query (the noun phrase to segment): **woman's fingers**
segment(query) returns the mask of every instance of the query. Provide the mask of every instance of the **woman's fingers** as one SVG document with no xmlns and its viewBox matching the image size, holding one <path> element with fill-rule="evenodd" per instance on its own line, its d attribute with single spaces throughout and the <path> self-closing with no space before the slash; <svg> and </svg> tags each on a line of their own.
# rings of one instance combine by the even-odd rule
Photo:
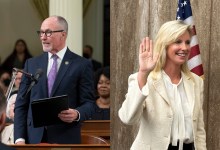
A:
<svg viewBox="0 0 220 150">
<path fill-rule="evenodd" d="M 142 41 L 140 45 L 139 52 L 140 54 L 144 52 L 145 50 L 145 39 L 146 38 L 142 39 Z"/>
<path fill-rule="evenodd" d="M 139 48 L 139 54 L 146 53 L 144 54 L 148 56 L 146 57 L 153 57 L 153 44 L 152 39 L 151 41 L 149 37 L 145 37 L 147 38 L 143 38 Z"/>
<path fill-rule="evenodd" d="M 149 51 L 149 57 L 152 57 L 153 55 L 153 44 L 152 40 L 149 40 L 149 48 L 148 53 Z"/>
<path fill-rule="evenodd" d="M 140 54 L 144 52 L 149 50 L 149 40 L 150 42 L 149 37 L 145 37 L 147 38 L 143 38 L 139 48 L 139 52 Z"/>
<path fill-rule="evenodd" d="M 145 47 L 145 51 L 149 51 L 150 47 L 150 41 L 149 37 L 147 37 L 145 38 L 144 47 Z"/>
<path fill-rule="evenodd" d="M 139 47 L 139 53 L 140 55 L 143 51 L 143 47 L 142 42 Z"/>
</svg>

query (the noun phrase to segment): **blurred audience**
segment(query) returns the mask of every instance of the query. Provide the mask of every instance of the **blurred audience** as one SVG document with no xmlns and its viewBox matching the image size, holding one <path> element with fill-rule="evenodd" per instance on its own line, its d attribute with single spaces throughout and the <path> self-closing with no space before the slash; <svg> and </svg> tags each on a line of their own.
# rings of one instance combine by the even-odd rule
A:
<svg viewBox="0 0 220 150">
<path fill-rule="evenodd" d="M 93 114 L 91 119 L 94 120 L 110 120 L 110 68 L 108 67 L 103 67 L 105 68 L 100 68 L 95 74 L 95 86 L 97 98 L 96 101 L 95 109 L 95 113 Z"/>
<path fill-rule="evenodd" d="M 14 144 L 14 123 L 13 125 L 14 117 L 14 112 L 15 102 L 17 97 L 17 93 L 20 85 L 22 74 L 21 72 L 17 72 L 15 80 L 14 86 L 11 93 L 9 94 L 11 95 L 8 101 L 6 109 L 6 113 L 7 121 L 5 121 L 12 124 L 6 126 L 2 132 L 1 137 L 3 143 L 8 144 Z"/>
<path fill-rule="evenodd" d="M 6 119 L 5 115 L 6 103 L 6 98 L 4 94 L 2 89 L 0 87 L 0 132 L 1 132 L 3 128 L 4 130 L 5 122 L 5 117 Z M 0 142 L 0 150 L 14 150 L 14 148 L 8 146 L 3 144 L 4 143 Z M 1 140 L 2 142 L 2 139 Z"/>
<path fill-rule="evenodd" d="M 18 91 L 20 84 L 23 73 L 19 72 L 17 72 L 14 84 L 11 94 L 12 95 L 18 92 Z"/>
<path fill-rule="evenodd" d="M 102 64 L 101 63 L 97 61 L 92 58 L 93 51 L 93 47 L 89 45 L 85 45 L 83 49 L 83 57 L 88 59 L 91 60 L 93 67 L 94 72 L 98 70 L 98 69 L 102 67 Z"/>
<path fill-rule="evenodd" d="M 3 90 L 4 94 L 6 94 L 7 90 L 11 80 L 11 76 L 9 72 L 5 70 L 1 69 L 0 70 L 0 86 Z"/>
<path fill-rule="evenodd" d="M 10 92 L 10 97 L 8 101 L 6 111 L 6 115 L 9 119 L 14 120 L 14 106 L 16 99 L 18 90 L 20 85 L 22 74 L 21 72 L 17 72 L 14 84 L 14 86 L 11 93 Z"/>
<path fill-rule="evenodd" d="M 32 56 L 29 51 L 26 43 L 23 39 L 18 39 L 15 44 L 13 52 L 10 54 L 2 64 L 2 68 L 7 71 L 11 74 L 14 67 L 17 68 L 21 69 L 24 68 L 24 64 L 27 59 L 32 57 Z"/>
</svg>

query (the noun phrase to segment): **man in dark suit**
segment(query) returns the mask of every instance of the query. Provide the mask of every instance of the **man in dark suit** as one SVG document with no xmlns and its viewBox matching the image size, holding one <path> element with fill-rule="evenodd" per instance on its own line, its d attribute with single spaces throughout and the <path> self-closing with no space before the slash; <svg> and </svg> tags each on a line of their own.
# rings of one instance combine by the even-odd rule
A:
<svg viewBox="0 0 220 150">
<path fill-rule="evenodd" d="M 5 98 L 3 90 L 0 88 L 0 132 L 1 132 L 5 125 L 6 116 L 5 111 L 6 113 L 6 98 Z M 4 144 L 0 142 L 0 150 L 15 150 L 15 149 Z"/>
<path fill-rule="evenodd" d="M 89 45 L 85 45 L 83 49 L 83 57 L 87 58 L 88 59 L 92 62 L 93 67 L 93 71 L 96 72 L 100 67 L 101 69 L 102 65 L 101 63 L 97 61 L 92 58 L 93 51 L 93 47 Z"/>
<path fill-rule="evenodd" d="M 38 33 L 42 43 L 44 53 L 37 57 L 32 58 L 26 61 L 24 71 L 33 74 L 35 74 L 40 68 L 43 72 L 38 81 L 33 87 L 31 91 L 25 96 L 24 96 L 30 84 L 30 79 L 23 75 L 15 106 L 14 133 L 15 144 L 34 143 L 41 143 L 41 142 L 65 144 L 76 144 L 81 142 L 80 135 L 80 122 L 89 118 L 93 112 L 94 99 L 93 92 L 93 74 L 91 62 L 84 58 L 70 51 L 66 45 L 66 41 L 68 30 L 68 25 L 65 19 L 59 16 L 53 16 L 44 20 Z M 55 96 L 64 95 L 67 94 L 69 98 L 69 109 L 59 113 L 58 117 L 63 121 L 63 124 L 49 126 L 36 128 L 33 127 L 33 122 L 31 106 L 31 102 L 35 100 Z M 57 73 L 52 88 L 52 90 L 48 91 L 51 86 L 50 79 L 50 75 L 55 69 Z"/>
</svg>

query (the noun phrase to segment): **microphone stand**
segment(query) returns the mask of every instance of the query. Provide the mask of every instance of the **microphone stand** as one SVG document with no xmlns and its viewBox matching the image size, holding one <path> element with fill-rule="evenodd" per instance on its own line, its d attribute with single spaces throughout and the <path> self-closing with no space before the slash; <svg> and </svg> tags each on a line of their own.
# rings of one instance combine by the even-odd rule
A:
<svg viewBox="0 0 220 150">
<path fill-rule="evenodd" d="M 8 88 L 6 92 L 6 93 L 7 103 L 10 97 L 11 92 L 14 85 L 16 79 L 17 71 L 13 71 L 12 76 L 12 78 Z"/>
</svg>

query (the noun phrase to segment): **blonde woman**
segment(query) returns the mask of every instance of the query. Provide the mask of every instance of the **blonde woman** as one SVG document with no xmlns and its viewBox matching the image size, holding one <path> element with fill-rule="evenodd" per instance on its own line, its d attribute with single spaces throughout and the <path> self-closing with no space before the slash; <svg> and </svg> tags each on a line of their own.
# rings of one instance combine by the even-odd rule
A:
<svg viewBox="0 0 220 150">
<path fill-rule="evenodd" d="M 162 25 L 156 37 L 153 49 L 153 42 L 147 37 L 142 40 L 139 50 L 139 71 L 136 73 L 129 76 L 128 83 L 129 85 L 125 100 L 122 105 L 119 111 L 119 116 L 122 122 L 129 125 L 134 124 L 140 121 L 139 131 L 132 145 L 131 150 L 206 150 L 206 136 L 204 128 L 203 115 L 203 81 L 201 78 L 190 71 L 187 66 L 187 60 L 190 53 L 191 27 L 183 22 L 174 20 L 176 21 L 169 21 Z"/>
</svg>

